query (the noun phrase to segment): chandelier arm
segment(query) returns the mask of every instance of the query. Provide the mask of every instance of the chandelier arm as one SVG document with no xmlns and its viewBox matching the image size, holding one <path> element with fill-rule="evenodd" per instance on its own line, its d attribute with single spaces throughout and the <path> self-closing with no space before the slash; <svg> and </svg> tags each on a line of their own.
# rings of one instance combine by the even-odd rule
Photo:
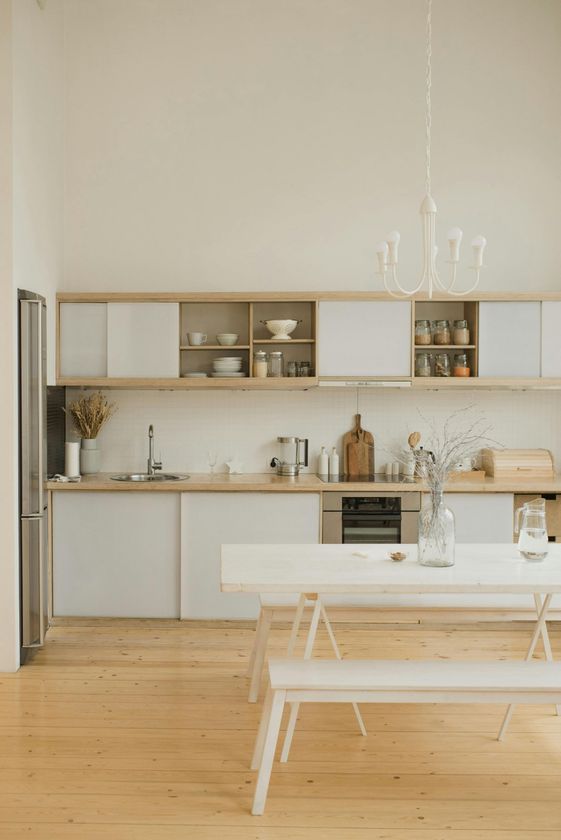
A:
<svg viewBox="0 0 561 840">
<path fill-rule="evenodd" d="M 397 270 L 396 266 L 392 266 L 392 279 L 399 292 L 399 293 L 394 292 L 389 286 L 387 278 L 387 272 L 384 272 L 383 279 L 385 290 L 393 297 L 400 299 L 405 299 L 419 292 L 424 282 L 424 274 L 417 287 L 410 291 L 402 287 L 397 278 Z"/>
<path fill-rule="evenodd" d="M 478 287 L 479 283 L 480 273 L 480 269 L 475 269 L 476 279 L 474 283 L 467 289 L 459 291 L 455 291 L 450 288 L 447 291 L 447 293 L 453 296 L 462 297 L 471 293 Z"/>
</svg>

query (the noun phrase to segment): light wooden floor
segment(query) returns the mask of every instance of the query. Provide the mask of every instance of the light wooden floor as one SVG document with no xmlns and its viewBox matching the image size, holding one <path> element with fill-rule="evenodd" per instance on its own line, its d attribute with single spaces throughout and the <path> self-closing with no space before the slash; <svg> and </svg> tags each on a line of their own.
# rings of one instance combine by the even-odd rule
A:
<svg viewBox="0 0 561 840">
<path fill-rule="evenodd" d="M 249 816 L 255 776 L 248 769 L 260 708 L 246 703 L 247 683 L 244 672 L 253 630 L 234 626 L 197 626 L 163 622 L 80 621 L 54 627 L 44 650 L 16 675 L 0 675 L 0 839 L 31 837 L 40 840 L 241 840 L 559 840 L 561 836 L 561 720 L 547 707 L 517 709 L 507 741 L 500 745 L 494 738 L 504 709 L 491 706 L 366 706 L 362 710 L 370 736 L 360 738 L 349 706 L 304 707 L 288 765 L 275 764 L 265 817 Z M 344 656 L 409 657 L 522 658 L 529 630 L 520 626 L 439 628 L 427 627 L 336 628 Z M 273 633 L 273 648 L 282 653 L 289 633 L 284 628 Z M 561 656 L 561 629 L 552 630 L 554 650 Z M 320 637 L 319 652 L 330 655 L 325 637 Z"/>
</svg>

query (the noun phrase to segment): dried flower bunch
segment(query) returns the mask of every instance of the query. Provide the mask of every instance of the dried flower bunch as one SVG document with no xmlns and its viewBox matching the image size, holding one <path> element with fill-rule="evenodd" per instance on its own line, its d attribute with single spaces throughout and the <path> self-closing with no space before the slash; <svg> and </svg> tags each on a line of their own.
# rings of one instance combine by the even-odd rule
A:
<svg viewBox="0 0 561 840">
<path fill-rule="evenodd" d="M 486 423 L 484 416 L 475 413 L 473 407 L 469 407 L 452 412 L 441 426 L 433 419 L 423 418 L 429 428 L 429 447 L 431 454 L 424 458 L 421 467 L 421 473 L 431 491 L 441 491 L 450 474 L 459 462 L 473 458 L 483 447 L 501 445 L 487 437 L 491 427 Z"/>
<path fill-rule="evenodd" d="M 92 439 L 96 439 L 100 431 L 105 424 L 115 412 L 116 408 L 115 403 L 109 403 L 105 397 L 101 392 L 96 392 L 86 397 L 82 397 L 69 405 L 68 410 L 64 409 L 66 413 L 71 416 L 75 430 L 81 438 Z"/>
</svg>

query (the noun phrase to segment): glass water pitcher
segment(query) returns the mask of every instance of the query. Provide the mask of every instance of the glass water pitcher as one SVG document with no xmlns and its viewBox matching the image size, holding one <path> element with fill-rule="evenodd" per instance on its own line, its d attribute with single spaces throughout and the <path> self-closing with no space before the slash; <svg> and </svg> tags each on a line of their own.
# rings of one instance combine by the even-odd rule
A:
<svg viewBox="0 0 561 840">
<path fill-rule="evenodd" d="M 545 499 L 536 499 L 526 503 L 516 511 L 516 519 L 515 530 L 519 535 L 518 548 L 523 557 L 529 561 L 541 561 L 548 555 L 548 536 L 546 522 Z"/>
</svg>

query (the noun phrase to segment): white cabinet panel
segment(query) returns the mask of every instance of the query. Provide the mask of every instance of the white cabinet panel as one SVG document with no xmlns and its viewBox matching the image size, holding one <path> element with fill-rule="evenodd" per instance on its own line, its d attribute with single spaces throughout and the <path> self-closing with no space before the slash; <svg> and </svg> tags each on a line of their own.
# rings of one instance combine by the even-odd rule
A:
<svg viewBox="0 0 561 840">
<path fill-rule="evenodd" d="M 536 301 L 510 302 L 485 302 L 479 304 L 479 377 L 506 377 L 531 378 L 540 376 L 541 336 L 541 303 Z"/>
<path fill-rule="evenodd" d="M 107 303 L 61 303 L 59 331 L 60 339 L 60 376 L 65 377 L 107 377 Z"/>
<path fill-rule="evenodd" d="M 177 618 L 179 613 L 180 527 L 180 494 L 155 492 L 79 492 L 53 493 L 53 612 L 55 616 L 92 616 Z"/>
<path fill-rule="evenodd" d="M 409 376 L 411 372 L 411 317 L 412 309 L 410 301 L 321 301 L 319 307 L 319 357 L 318 370 L 319 376 L 363 377 L 370 376 Z"/>
<path fill-rule="evenodd" d="M 514 499 L 513 494 L 469 493 L 450 493 L 445 495 L 445 503 L 454 512 L 456 525 L 456 543 L 508 543 L 513 541 L 513 511 Z"/>
<path fill-rule="evenodd" d="M 179 305 L 175 303 L 133 303 L 108 303 L 108 377 L 157 378 L 179 377 Z"/>
<path fill-rule="evenodd" d="M 319 543 L 320 499 L 318 494 L 201 493 L 182 493 L 181 514 L 181 618 L 255 618 L 258 613 L 258 596 L 246 593 L 220 593 L 220 553 L 222 543 Z"/>
<path fill-rule="evenodd" d="M 561 377 L 561 301 L 544 301 L 542 304 L 542 341 L 541 364 L 541 375 L 544 377 Z"/>
</svg>

